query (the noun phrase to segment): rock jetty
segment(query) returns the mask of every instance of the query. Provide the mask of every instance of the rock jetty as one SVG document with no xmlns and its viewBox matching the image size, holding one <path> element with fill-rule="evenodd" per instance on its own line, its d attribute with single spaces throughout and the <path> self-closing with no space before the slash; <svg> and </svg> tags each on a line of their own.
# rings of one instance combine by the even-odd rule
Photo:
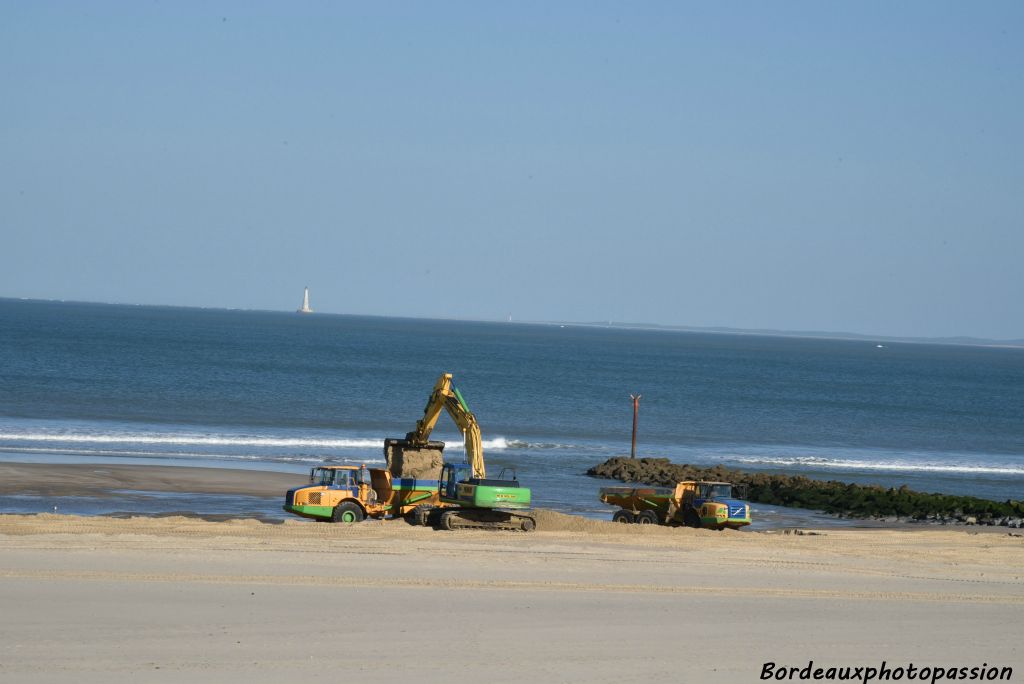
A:
<svg viewBox="0 0 1024 684">
<path fill-rule="evenodd" d="M 746 486 L 748 500 L 757 503 L 812 509 L 846 517 L 970 524 L 1024 527 L 1024 501 L 999 502 L 975 497 L 916 492 L 904 486 L 896 488 L 812 479 L 800 476 L 741 471 L 722 466 L 702 467 L 685 464 L 675 464 L 664 458 L 641 458 L 615 457 L 586 471 L 591 476 L 631 483 L 670 486 L 681 480 L 706 480 L 723 481 Z"/>
</svg>

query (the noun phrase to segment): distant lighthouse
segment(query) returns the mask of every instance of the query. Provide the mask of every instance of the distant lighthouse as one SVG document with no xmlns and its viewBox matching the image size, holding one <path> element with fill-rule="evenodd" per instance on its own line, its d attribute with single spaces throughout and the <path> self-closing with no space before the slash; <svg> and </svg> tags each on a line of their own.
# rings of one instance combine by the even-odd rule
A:
<svg viewBox="0 0 1024 684">
<path fill-rule="evenodd" d="M 299 313 L 305 313 L 303 314 L 313 313 L 313 311 L 310 307 L 309 300 L 309 288 L 305 286 L 304 291 L 303 302 L 301 308 L 296 311 Z"/>
</svg>

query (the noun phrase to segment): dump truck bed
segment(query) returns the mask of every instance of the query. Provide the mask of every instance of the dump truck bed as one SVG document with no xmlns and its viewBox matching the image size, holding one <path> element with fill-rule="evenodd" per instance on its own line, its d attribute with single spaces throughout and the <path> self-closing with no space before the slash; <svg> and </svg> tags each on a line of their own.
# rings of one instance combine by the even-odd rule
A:
<svg viewBox="0 0 1024 684">
<path fill-rule="evenodd" d="M 667 508 L 668 504 L 674 493 L 674 488 L 666 487 L 605 487 L 600 489 L 600 500 L 605 503 L 616 505 L 628 510 L 643 510 L 654 509 L 663 510 Z"/>
</svg>

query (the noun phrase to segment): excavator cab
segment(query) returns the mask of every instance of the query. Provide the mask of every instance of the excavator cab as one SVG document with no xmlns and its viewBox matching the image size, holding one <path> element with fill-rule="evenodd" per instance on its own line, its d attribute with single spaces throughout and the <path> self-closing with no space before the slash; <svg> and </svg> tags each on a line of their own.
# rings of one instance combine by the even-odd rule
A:
<svg viewBox="0 0 1024 684">
<path fill-rule="evenodd" d="M 442 498 L 454 500 L 458 498 L 458 483 L 467 481 L 472 475 L 470 464 L 460 463 L 445 463 L 443 467 L 439 483 L 439 493 Z"/>
<path fill-rule="evenodd" d="M 511 479 L 506 476 L 506 468 L 501 471 L 498 478 L 474 478 L 471 465 L 466 463 L 445 463 L 442 472 L 439 482 L 439 490 L 442 497 L 452 500 L 460 499 L 458 485 L 465 485 L 507 488 L 519 488 L 520 486 L 513 469 Z"/>
<path fill-rule="evenodd" d="M 445 463 L 439 482 L 439 495 L 442 502 L 466 507 L 483 508 L 501 508 L 522 509 L 530 507 L 530 489 L 521 488 L 517 479 L 473 478 L 472 465 L 464 463 Z"/>
</svg>

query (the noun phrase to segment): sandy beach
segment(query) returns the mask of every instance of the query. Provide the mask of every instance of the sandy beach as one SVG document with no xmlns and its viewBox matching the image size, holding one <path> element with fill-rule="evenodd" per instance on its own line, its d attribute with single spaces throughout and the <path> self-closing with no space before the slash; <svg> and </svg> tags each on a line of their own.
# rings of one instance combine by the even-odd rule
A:
<svg viewBox="0 0 1024 684">
<path fill-rule="evenodd" d="M 271 682 L 289 678 L 380 681 L 605 682 L 662 681 L 758 682 L 764 663 L 878 667 L 881 662 L 952 667 L 998 664 L 1024 673 L 1024 657 L 1018 633 L 1024 610 L 1024 537 L 1013 534 L 978 534 L 968 530 L 829 530 L 823 533 L 750 533 L 626 526 L 541 511 L 537 533 L 441 532 L 392 521 L 346 526 L 295 521 L 273 525 L 251 520 L 213 522 L 183 517 L 121 519 L 48 515 L 0 515 L 0 682 Z M 231 486 L 233 475 L 160 470 L 167 487 L 198 476 L 215 492 Z M 237 477 L 273 480 L 281 475 L 242 473 Z"/>
</svg>

